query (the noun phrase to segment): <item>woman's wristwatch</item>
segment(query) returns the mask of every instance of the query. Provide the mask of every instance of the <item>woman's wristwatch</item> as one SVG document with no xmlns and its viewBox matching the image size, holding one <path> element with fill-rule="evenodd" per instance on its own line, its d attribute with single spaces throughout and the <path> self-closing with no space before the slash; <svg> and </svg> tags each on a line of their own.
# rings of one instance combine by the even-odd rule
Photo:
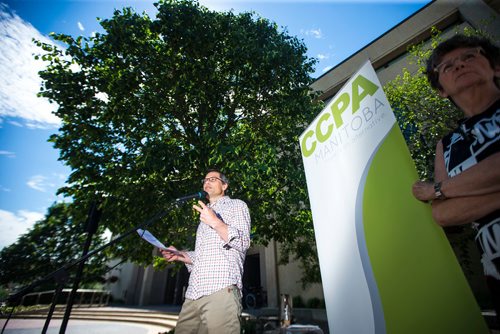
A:
<svg viewBox="0 0 500 334">
<path fill-rule="evenodd" d="M 446 199 L 446 196 L 444 194 L 441 189 L 442 183 L 443 182 L 436 182 L 438 183 L 434 183 L 435 199 L 439 199 L 441 200 Z"/>
</svg>

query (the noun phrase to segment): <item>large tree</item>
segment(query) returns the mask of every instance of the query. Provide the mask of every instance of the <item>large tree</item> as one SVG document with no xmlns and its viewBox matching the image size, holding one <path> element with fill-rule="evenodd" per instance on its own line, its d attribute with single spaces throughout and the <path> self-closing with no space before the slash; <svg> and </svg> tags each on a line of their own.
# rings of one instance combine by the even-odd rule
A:
<svg viewBox="0 0 500 334">
<path fill-rule="evenodd" d="M 15 283 L 21 287 L 35 282 L 63 267 L 68 267 L 67 274 L 71 277 L 75 275 L 77 266 L 69 267 L 68 265 L 76 262 L 82 254 L 87 235 L 86 230 L 86 217 L 72 210 L 72 204 L 62 203 L 51 205 L 44 219 L 35 223 L 29 231 L 19 237 L 16 242 L 0 251 L 0 285 Z M 103 281 L 103 276 L 106 271 L 106 262 L 107 258 L 104 253 L 87 259 L 82 278 L 82 284 L 90 284 Z M 94 250 L 104 244 L 105 240 L 98 234 L 93 237 L 91 246 Z M 41 285 L 33 287 L 37 289 L 52 288 L 56 285 L 54 279 L 44 281 Z M 73 281 L 69 281 L 65 287 L 71 285 Z"/>
<path fill-rule="evenodd" d="M 191 247 L 197 219 L 188 205 L 177 208 L 168 204 L 175 198 L 201 189 L 200 181 L 208 167 L 222 168 L 230 178 L 231 195 L 245 200 L 251 209 L 253 238 L 255 243 L 266 243 L 273 238 L 285 245 L 286 254 L 295 252 L 306 264 L 316 260 L 312 223 L 297 137 L 322 107 L 313 100 L 309 87 L 315 60 L 307 58 L 303 42 L 281 30 L 273 23 L 253 13 L 214 12 L 190 0 L 166 0 L 157 4 L 158 13 L 154 20 L 145 14 L 137 14 L 131 9 L 116 10 L 112 18 L 100 21 L 104 31 L 89 38 L 53 34 L 54 39 L 65 44 L 64 49 L 37 42 L 46 51 L 42 56 L 48 63 L 48 68 L 40 73 L 44 83 L 40 95 L 59 104 L 56 114 L 62 121 L 62 127 L 50 139 L 60 151 L 60 158 L 73 169 L 67 185 L 59 191 L 71 197 L 83 211 L 93 199 L 101 202 L 103 224 L 115 234 L 120 234 L 164 209 L 169 214 L 148 228 L 168 243 L 181 247 Z M 133 236 L 119 243 L 113 250 L 116 255 L 143 263 L 151 263 L 151 248 Z"/>
</svg>

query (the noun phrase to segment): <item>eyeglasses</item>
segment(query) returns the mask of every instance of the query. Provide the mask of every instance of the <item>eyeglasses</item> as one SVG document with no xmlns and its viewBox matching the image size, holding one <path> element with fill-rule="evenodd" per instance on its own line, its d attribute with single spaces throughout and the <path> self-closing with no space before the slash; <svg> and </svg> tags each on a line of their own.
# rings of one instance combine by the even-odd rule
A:
<svg viewBox="0 0 500 334">
<path fill-rule="evenodd" d="M 458 56 L 451 59 L 443 62 L 434 67 L 434 72 L 441 74 L 447 74 L 451 72 L 455 66 L 457 60 L 466 63 L 471 62 L 477 59 L 479 55 L 484 53 L 484 50 L 480 47 L 479 47 L 465 51 Z"/>
<path fill-rule="evenodd" d="M 208 181 L 211 183 L 213 183 L 217 181 L 218 180 L 222 182 L 224 184 L 225 182 L 221 179 L 217 177 L 207 177 L 209 178 L 205 178 L 201 180 L 203 185 L 204 184 Z"/>
</svg>

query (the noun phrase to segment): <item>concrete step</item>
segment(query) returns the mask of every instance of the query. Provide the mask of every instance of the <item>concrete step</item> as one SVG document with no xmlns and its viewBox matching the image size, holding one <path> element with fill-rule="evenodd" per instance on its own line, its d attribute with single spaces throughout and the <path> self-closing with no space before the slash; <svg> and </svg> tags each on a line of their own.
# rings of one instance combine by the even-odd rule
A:
<svg viewBox="0 0 500 334">
<path fill-rule="evenodd" d="M 129 309 L 97 308 L 91 308 L 87 309 L 81 308 L 74 308 L 71 313 L 70 319 L 81 320 L 104 321 L 115 321 L 146 324 L 164 327 L 167 331 L 174 328 L 176 324 L 178 316 L 177 314 L 157 311 Z M 45 318 L 47 315 L 48 309 L 34 311 L 17 313 L 13 315 L 13 318 L 36 319 Z M 64 307 L 59 307 L 54 310 L 52 318 L 55 319 L 63 319 L 65 310 Z"/>
</svg>

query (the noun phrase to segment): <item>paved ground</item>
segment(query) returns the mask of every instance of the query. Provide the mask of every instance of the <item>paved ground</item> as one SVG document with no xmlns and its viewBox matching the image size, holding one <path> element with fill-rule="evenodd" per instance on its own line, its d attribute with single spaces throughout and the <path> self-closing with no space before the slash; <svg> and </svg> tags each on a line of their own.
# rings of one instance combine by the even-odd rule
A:
<svg viewBox="0 0 500 334">
<path fill-rule="evenodd" d="M 77 320 L 68 321 L 68 326 L 66 330 L 66 334 L 154 334 L 165 333 L 167 330 L 163 327 L 145 324 L 121 322 L 117 321 L 107 321 Z M 39 334 L 44 326 L 45 319 L 20 319 L 12 318 L 7 325 L 4 334 Z M 142 308 L 138 307 L 111 307 L 109 309 L 129 311 L 132 309 L 135 311 L 142 311 L 146 312 L 151 310 L 177 313 L 181 307 L 175 306 L 165 306 L 151 307 Z M 47 333 L 51 334 L 55 334 L 59 333 L 61 323 L 62 319 L 52 319 Z M 0 331 L 4 326 L 6 319 L 0 319 Z M 489 329 L 491 334 L 500 334 L 500 330 Z M 102 310 L 106 308 L 98 308 Z"/>
<path fill-rule="evenodd" d="M 65 333 L 72 334 L 154 334 L 163 333 L 166 331 L 164 327 L 153 326 L 144 324 L 104 321 L 70 320 Z M 45 319 L 11 319 L 7 325 L 4 334 L 39 334 L 45 323 Z M 60 333 L 59 332 L 62 319 L 52 319 L 49 326 L 47 333 L 52 334 Z M 0 325 L 2 329 L 5 323 L 5 319 L 0 319 Z"/>
</svg>

